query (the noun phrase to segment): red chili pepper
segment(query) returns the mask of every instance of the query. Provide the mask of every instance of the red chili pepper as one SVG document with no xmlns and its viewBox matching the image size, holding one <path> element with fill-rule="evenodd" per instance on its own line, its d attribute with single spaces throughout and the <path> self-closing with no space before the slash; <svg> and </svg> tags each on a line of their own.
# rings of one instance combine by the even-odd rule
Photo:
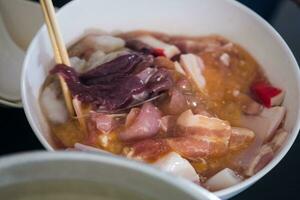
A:
<svg viewBox="0 0 300 200">
<path fill-rule="evenodd" d="M 153 54 L 156 56 L 165 56 L 164 51 L 164 49 L 159 48 L 155 48 L 152 50 L 154 50 Z"/>
<path fill-rule="evenodd" d="M 270 106 L 271 108 L 271 102 L 272 98 L 276 96 L 282 92 L 281 90 L 270 85 L 264 82 L 257 82 L 252 85 L 251 90 L 261 102 L 265 106 L 269 108 Z"/>
</svg>

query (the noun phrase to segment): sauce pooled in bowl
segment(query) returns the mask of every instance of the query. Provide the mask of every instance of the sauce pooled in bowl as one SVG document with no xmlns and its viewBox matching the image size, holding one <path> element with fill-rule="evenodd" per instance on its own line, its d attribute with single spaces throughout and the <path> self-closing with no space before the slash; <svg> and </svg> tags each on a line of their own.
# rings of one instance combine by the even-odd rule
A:
<svg viewBox="0 0 300 200">
<path fill-rule="evenodd" d="M 105 151 L 152 164 L 161 169 L 183 177 L 214 191 L 232 186 L 253 175 L 270 162 L 276 152 L 281 146 L 288 134 L 281 126 L 286 112 L 281 104 L 284 97 L 284 91 L 272 85 L 264 75 L 258 63 L 241 47 L 220 36 L 191 37 L 181 36 L 174 36 L 158 33 L 142 31 L 135 31 L 113 35 L 88 35 L 69 48 L 69 53 L 72 66 L 57 65 L 52 69 L 41 93 L 41 104 L 59 148 L 87 151 Z M 84 119 L 86 130 L 79 126 L 77 118 L 68 117 L 56 76 L 57 73 L 63 76 L 70 90 L 76 106 L 81 110 L 82 115 L 77 117 Z"/>
</svg>

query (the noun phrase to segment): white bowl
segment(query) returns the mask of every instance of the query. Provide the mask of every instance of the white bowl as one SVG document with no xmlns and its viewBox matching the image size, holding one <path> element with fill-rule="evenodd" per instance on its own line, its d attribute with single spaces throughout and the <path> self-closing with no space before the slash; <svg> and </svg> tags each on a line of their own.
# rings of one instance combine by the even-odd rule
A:
<svg viewBox="0 0 300 200">
<path fill-rule="evenodd" d="M 37 152 L 11 156 L 0 159 L 0 175 L 1 179 L 0 186 L 0 199 L 10 200 L 17 199 L 49 199 L 53 200 L 78 199 L 93 199 L 118 200 L 129 199 L 162 200 L 169 199 L 180 200 L 184 199 L 189 200 L 219 200 L 216 196 L 204 189 L 200 189 L 195 185 L 185 180 L 178 178 L 169 176 L 146 165 L 141 163 L 130 162 L 129 160 L 101 155 L 92 155 L 83 153 L 67 152 L 52 153 L 46 152 Z"/>
<path fill-rule="evenodd" d="M 241 45 L 250 52 L 263 68 L 270 81 L 286 91 L 286 96 L 283 104 L 287 109 L 287 114 L 284 126 L 290 133 L 288 138 L 273 160 L 263 169 L 255 175 L 239 184 L 215 193 L 222 198 L 228 198 L 240 193 L 265 175 L 284 157 L 292 145 L 298 133 L 300 125 L 300 110 L 299 106 L 300 98 L 300 79 L 298 66 L 292 53 L 282 38 L 269 24 L 256 14 L 236 1 L 230 0 L 175 0 L 171 1 L 151 0 L 133 0 L 129 1 L 119 0 L 75 0 L 63 7 L 57 14 L 64 38 L 67 45 L 73 43 L 89 29 L 96 28 L 108 31 L 120 30 L 125 31 L 140 29 L 153 30 L 173 34 L 200 35 L 219 34 Z M 41 111 L 38 100 L 40 88 L 54 62 L 53 55 L 45 25 L 35 37 L 30 46 L 24 63 L 22 77 L 22 99 L 27 117 L 35 133 L 47 150 L 56 150 L 50 135 L 49 128 Z"/>
</svg>

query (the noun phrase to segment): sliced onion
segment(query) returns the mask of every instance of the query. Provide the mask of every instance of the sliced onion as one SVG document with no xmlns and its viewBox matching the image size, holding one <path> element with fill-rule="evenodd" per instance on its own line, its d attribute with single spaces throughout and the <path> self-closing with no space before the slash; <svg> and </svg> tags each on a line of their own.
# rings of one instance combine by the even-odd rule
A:
<svg viewBox="0 0 300 200">
<path fill-rule="evenodd" d="M 178 154 L 174 152 L 171 152 L 158 160 L 154 163 L 152 164 L 162 170 L 192 181 L 198 182 L 199 181 L 199 177 L 192 165 L 185 159 L 183 158 Z"/>
<path fill-rule="evenodd" d="M 216 190 L 220 190 L 237 184 L 241 182 L 242 180 L 243 179 L 239 176 L 232 170 L 228 168 L 225 168 L 210 178 L 209 178 L 205 184 L 208 188 L 215 191 Z"/>
</svg>

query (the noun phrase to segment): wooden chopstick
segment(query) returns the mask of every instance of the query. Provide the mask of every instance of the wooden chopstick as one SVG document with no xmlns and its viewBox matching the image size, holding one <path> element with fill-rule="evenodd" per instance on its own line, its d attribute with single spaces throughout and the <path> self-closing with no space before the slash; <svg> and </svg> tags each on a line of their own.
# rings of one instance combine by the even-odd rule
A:
<svg viewBox="0 0 300 200">
<path fill-rule="evenodd" d="M 47 3 L 43 0 L 40 1 L 42 7 L 47 28 L 52 46 L 53 47 L 54 55 L 56 63 L 61 64 L 63 64 L 63 62 L 59 48 L 57 43 L 56 40 L 55 34 L 53 30 L 50 18 L 46 4 Z M 72 98 L 70 92 L 64 79 L 62 78 L 64 77 L 59 76 L 59 78 L 63 93 L 66 104 L 70 115 L 73 116 L 74 116 L 74 109 L 72 103 Z"/>
<path fill-rule="evenodd" d="M 62 61 L 62 64 L 64 64 L 68 66 L 70 66 L 70 62 L 69 57 L 67 52 L 66 47 L 63 40 L 56 17 L 55 10 L 53 5 L 52 0 L 42 0 L 44 3 L 45 7 L 47 11 L 49 22 L 51 25 L 52 33 L 53 31 L 55 39 Z"/>
<path fill-rule="evenodd" d="M 63 63 L 61 58 L 59 50 L 57 45 L 55 36 L 53 31 L 52 30 L 51 23 L 49 18 L 47 9 L 43 0 L 41 0 L 40 3 L 44 14 L 44 18 L 46 23 L 47 28 L 50 39 L 54 53 L 54 56 L 56 63 L 60 63 L 61 64 Z"/>
<path fill-rule="evenodd" d="M 64 64 L 68 66 L 72 66 L 71 65 L 67 51 L 57 22 L 54 7 L 52 1 L 53 0 L 40 0 L 40 1 L 43 11 L 47 28 L 53 49 L 56 63 L 60 64 Z M 69 114 L 73 117 L 75 113 L 76 113 L 79 123 L 82 129 L 85 131 L 86 129 L 85 119 L 81 117 L 82 113 L 82 110 L 80 104 L 76 103 L 72 103 L 75 102 L 71 95 L 68 87 L 65 81 L 62 76 L 59 76 L 60 83 L 62 89 Z"/>
</svg>

